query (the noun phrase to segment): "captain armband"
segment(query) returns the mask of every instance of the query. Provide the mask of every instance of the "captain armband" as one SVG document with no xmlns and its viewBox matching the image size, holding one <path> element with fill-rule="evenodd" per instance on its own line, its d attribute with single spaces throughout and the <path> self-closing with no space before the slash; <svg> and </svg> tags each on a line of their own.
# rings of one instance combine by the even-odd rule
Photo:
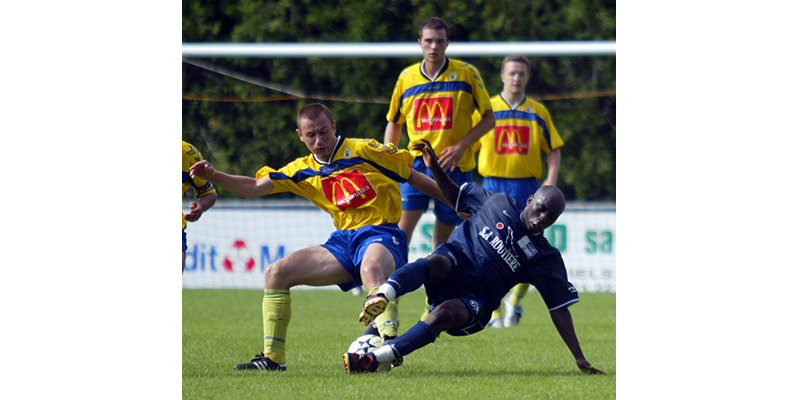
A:
<svg viewBox="0 0 798 400">
<path fill-rule="evenodd" d="M 212 182 L 207 182 L 206 184 L 201 187 L 196 188 L 196 192 L 198 198 L 205 194 L 214 189 Z"/>
</svg>

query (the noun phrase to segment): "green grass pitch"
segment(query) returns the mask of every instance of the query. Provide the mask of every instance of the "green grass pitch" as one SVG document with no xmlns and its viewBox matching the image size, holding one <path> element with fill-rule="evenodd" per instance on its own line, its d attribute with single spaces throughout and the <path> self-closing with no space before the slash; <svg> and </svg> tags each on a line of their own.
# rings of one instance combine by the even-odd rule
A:
<svg viewBox="0 0 798 400">
<path fill-rule="evenodd" d="M 248 361 L 263 350 L 261 304 L 262 290 L 182 290 L 182 391 L 184 399 L 436 399 L 614 399 L 616 395 L 616 295 L 607 293 L 580 293 L 581 301 L 570 308 L 580 342 L 587 359 L 607 375 L 591 376 L 579 372 L 572 357 L 558 334 L 538 293 L 531 291 L 523 301 L 525 311 L 518 328 L 488 329 L 470 337 L 453 337 L 443 333 L 435 342 L 405 357 L 404 365 L 386 373 L 349 375 L 344 373 L 342 355 L 363 329 L 357 320 L 364 298 L 333 290 L 292 290 L 292 318 L 288 333 L 287 354 L 287 371 L 233 371 L 234 364 Z M 400 333 L 417 322 L 424 305 L 423 289 L 400 298 Z"/>
</svg>

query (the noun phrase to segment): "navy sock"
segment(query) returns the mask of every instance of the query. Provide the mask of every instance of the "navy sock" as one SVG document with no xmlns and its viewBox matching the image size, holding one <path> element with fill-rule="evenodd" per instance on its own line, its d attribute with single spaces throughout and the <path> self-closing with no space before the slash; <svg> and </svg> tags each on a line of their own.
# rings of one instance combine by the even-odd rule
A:
<svg viewBox="0 0 798 400">
<path fill-rule="evenodd" d="M 436 338 L 436 335 L 430 326 L 420 320 L 417 324 L 391 342 L 390 345 L 399 356 L 405 356 L 422 347 L 434 342 Z"/>
<path fill-rule="evenodd" d="M 422 258 L 405 265 L 397 269 L 389 278 L 386 282 L 395 289 L 397 298 L 405 294 L 419 289 L 426 281 L 430 273 L 430 267 L 429 262 L 426 258 Z"/>
</svg>

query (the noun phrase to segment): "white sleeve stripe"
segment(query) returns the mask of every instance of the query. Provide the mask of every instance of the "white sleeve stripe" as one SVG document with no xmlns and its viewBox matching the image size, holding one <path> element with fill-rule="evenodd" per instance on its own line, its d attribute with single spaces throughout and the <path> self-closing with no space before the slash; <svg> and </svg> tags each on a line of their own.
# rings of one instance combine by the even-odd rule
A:
<svg viewBox="0 0 798 400">
<path fill-rule="evenodd" d="M 557 306 L 550 308 L 549 311 L 553 311 L 563 307 L 568 306 L 577 302 L 581 300 L 578 298 L 572 300 Z"/>
<path fill-rule="evenodd" d="M 460 196 L 462 192 L 464 186 L 465 186 L 470 182 L 465 182 L 467 183 L 463 183 L 460 187 L 460 192 L 459 190 L 458 194 L 454 210 L 457 212 L 459 210 L 459 206 Z"/>
</svg>

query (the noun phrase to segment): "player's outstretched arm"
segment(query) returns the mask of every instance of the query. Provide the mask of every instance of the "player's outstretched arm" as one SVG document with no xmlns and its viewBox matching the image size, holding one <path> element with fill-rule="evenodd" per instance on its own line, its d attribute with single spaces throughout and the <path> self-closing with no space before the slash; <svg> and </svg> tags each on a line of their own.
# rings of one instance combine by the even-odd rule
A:
<svg viewBox="0 0 798 400">
<path fill-rule="evenodd" d="M 453 208 L 456 204 L 460 189 L 451 179 L 441 167 L 438 162 L 438 160 L 434 150 L 429 142 L 425 139 L 421 139 L 422 143 L 416 143 L 412 144 L 412 149 L 422 151 L 424 161 L 426 166 L 432 171 L 434 179 L 447 203 Z"/>
<path fill-rule="evenodd" d="M 193 165 L 192 165 L 189 172 L 191 177 L 198 177 L 212 182 L 216 185 L 240 197 L 253 198 L 267 195 L 271 193 L 274 187 L 273 184 L 268 176 L 260 179 L 238 175 L 232 175 L 216 170 L 207 160 L 203 160 Z"/>
<path fill-rule="evenodd" d="M 408 183 L 423 193 L 435 198 L 436 199 L 445 202 L 449 201 L 444 197 L 435 181 L 426 175 L 411 168 L 411 172 L 410 176 L 407 180 Z M 453 203 L 448 206 L 454 207 Z"/>
<path fill-rule="evenodd" d="M 572 318 L 570 312 L 567 307 L 563 307 L 550 312 L 552 320 L 560 335 L 575 358 L 578 368 L 583 372 L 591 374 L 603 374 L 603 372 L 593 367 L 585 358 L 582 352 L 573 324 Z"/>
</svg>

